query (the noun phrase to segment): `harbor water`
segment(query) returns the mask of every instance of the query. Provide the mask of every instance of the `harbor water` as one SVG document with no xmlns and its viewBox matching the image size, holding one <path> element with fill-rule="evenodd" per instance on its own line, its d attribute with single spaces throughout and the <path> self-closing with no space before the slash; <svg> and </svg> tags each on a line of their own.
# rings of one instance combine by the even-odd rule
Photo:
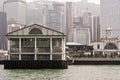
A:
<svg viewBox="0 0 120 80">
<path fill-rule="evenodd" d="M 4 70 L 3 65 L 0 65 L 0 80 L 120 80 L 120 65 L 100 65 L 98 66 L 94 65 L 96 66 L 92 65 L 72 65 L 67 68 L 69 69 L 44 69 L 32 70 L 28 69 L 20 70 L 16 69 L 18 70 L 14 69 L 16 70 Z"/>
</svg>

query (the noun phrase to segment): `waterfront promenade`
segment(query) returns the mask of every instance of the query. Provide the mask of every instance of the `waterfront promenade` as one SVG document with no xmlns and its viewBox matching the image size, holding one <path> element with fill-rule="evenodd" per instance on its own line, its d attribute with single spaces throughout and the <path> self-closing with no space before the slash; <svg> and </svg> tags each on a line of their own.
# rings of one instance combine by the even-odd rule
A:
<svg viewBox="0 0 120 80">
<path fill-rule="evenodd" d="M 118 61 L 119 60 L 120 62 L 120 58 L 76 58 L 73 60 L 84 61 Z"/>
</svg>

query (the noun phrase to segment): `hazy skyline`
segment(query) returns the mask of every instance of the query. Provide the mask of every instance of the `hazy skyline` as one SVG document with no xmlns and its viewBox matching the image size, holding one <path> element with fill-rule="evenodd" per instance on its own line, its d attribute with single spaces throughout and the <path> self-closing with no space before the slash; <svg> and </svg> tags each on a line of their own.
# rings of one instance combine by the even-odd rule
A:
<svg viewBox="0 0 120 80">
<path fill-rule="evenodd" d="M 71 2 L 82 1 L 80 0 L 50 0 L 53 1 L 61 1 L 59 2 L 71 1 Z M 98 4 L 100 4 L 100 0 L 88 0 L 88 2 L 92 2 Z M 27 0 L 25 1 L 30 2 L 35 1 L 33 0 Z M 46 0 L 46 1 L 47 1 L 48 0 Z"/>
</svg>

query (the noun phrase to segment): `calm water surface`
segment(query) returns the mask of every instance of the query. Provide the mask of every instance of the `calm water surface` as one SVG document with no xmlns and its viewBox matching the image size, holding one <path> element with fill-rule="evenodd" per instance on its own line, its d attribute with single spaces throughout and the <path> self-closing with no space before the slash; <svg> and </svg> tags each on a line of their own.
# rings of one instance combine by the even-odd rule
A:
<svg viewBox="0 0 120 80">
<path fill-rule="evenodd" d="M 46 69 L 38 70 L 4 70 L 2 65 L 0 65 L 0 80 L 120 80 L 120 65 L 116 66 L 86 66 L 84 65 L 80 66 L 82 65 L 76 66 L 69 66 L 69 69 L 59 70 L 55 69 L 55 70 Z"/>
</svg>

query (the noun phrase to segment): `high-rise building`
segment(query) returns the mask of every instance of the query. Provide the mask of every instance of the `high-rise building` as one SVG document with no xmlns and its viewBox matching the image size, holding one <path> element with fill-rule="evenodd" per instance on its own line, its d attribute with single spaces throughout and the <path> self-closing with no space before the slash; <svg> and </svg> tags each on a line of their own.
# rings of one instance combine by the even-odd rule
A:
<svg viewBox="0 0 120 80">
<path fill-rule="evenodd" d="M 95 42 L 100 41 L 100 20 L 99 16 L 92 16 L 92 41 Z"/>
<path fill-rule="evenodd" d="M 3 2 L 6 0 L 0 0 L 0 12 L 3 12 Z"/>
<path fill-rule="evenodd" d="M 72 42 L 73 40 L 73 13 L 72 6 L 72 2 L 66 2 L 66 34 L 67 40 L 68 42 Z"/>
<path fill-rule="evenodd" d="M 83 26 L 86 27 L 91 27 L 92 17 L 92 13 L 87 9 L 89 8 L 87 8 L 83 15 Z"/>
<path fill-rule="evenodd" d="M 100 6 L 94 3 L 90 3 L 86 1 L 88 0 L 81 0 L 83 1 L 73 2 L 73 13 L 74 17 L 77 17 L 82 16 L 86 9 L 89 8 L 89 10 L 92 14 L 93 15 L 100 15 Z"/>
<path fill-rule="evenodd" d="M 85 27 L 89 28 L 90 32 L 90 42 L 92 39 L 92 13 L 87 9 L 89 8 L 87 8 L 82 17 L 83 17 L 83 27 Z"/>
<path fill-rule="evenodd" d="M 7 16 L 7 23 L 10 24 L 17 24 L 26 25 L 26 2 L 23 0 L 6 0 L 3 5 L 4 5 L 4 12 L 6 12 Z"/>
<path fill-rule="evenodd" d="M 73 19 L 73 23 L 74 27 L 79 26 L 83 26 L 83 18 L 81 17 L 74 17 Z"/>
<path fill-rule="evenodd" d="M 120 30 L 119 32 L 120 26 L 120 0 L 100 0 L 101 14 L 101 32 L 102 30 L 101 34 L 102 33 L 101 37 L 105 36 L 105 30 L 109 27 L 113 30 L 113 34 L 112 32 L 113 36 L 119 36 L 120 38 Z"/>
<path fill-rule="evenodd" d="M 51 28 L 55 30 L 60 31 L 65 33 L 65 29 L 64 29 L 66 25 L 65 24 L 65 3 L 59 2 L 49 1 L 41 0 L 43 1 L 39 0 L 41 1 L 35 1 L 29 4 L 28 3 L 27 17 L 28 17 L 27 20 L 27 25 L 33 24 L 34 23 L 42 25 L 46 25 L 44 26 Z"/>
<path fill-rule="evenodd" d="M 48 10 L 47 9 L 46 22 L 46 26 L 48 26 L 48 27 L 53 29 L 59 31 L 63 32 L 63 28 L 65 20 L 64 17 L 65 16 L 64 13 L 65 13 L 64 8 L 64 4 L 60 3 L 54 3 L 52 4 L 53 8 Z"/>
<path fill-rule="evenodd" d="M 42 25 L 46 26 L 46 20 L 47 10 L 50 9 L 51 9 L 52 2 L 42 1 L 44 0 L 40 1 L 42 0 L 38 1 L 35 1 L 27 4 L 27 20 L 26 21 L 27 25 L 36 24 Z"/>
<path fill-rule="evenodd" d="M 89 45 L 90 43 L 90 32 L 89 28 L 85 28 L 78 26 L 77 25 L 74 29 L 74 42 L 80 43 L 84 45 Z"/>
<path fill-rule="evenodd" d="M 7 41 L 5 36 L 7 32 L 7 22 L 6 13 L 0 12 L 0 49 L 7 49 Z"/>
</svg>

